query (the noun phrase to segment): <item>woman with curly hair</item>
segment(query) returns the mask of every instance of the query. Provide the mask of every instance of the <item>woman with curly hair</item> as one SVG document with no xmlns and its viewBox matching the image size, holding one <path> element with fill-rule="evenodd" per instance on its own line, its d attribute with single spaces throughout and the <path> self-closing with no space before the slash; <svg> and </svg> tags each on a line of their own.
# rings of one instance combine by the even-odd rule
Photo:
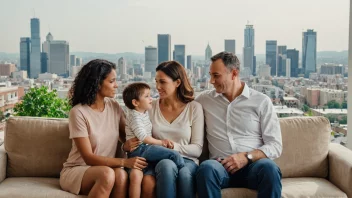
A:
<svg viewBox="0 0 352 198">
<path fill-rule="evenodd" d="M 128 180 L 127 173 L 122 167 L 141 169 L 145 168 L 147 164 L 144 158 L 137 157 L 128 159 L 122 158 L 115 158 L 119 139 L 125 141 L 125 117 L 123 111 L 120 106 L 114 98 L 116 89 L 118 86 L 116 82 L 116 65 L 108 61 L 96 59 L 89 62 L 82 68 L 75 79 L 70 92 L 70 103 L 73 107 L 70 112 L 69 117 L 69 121 L 70 139 L 72 139 L 72 147 L 67 160 L 63 165 L 63 169 L 60 174 L 60 185 L 63 190 L 76 194 L 88 195 L 88 197 L 126 197 L 128 184 Z"/>
</svg>

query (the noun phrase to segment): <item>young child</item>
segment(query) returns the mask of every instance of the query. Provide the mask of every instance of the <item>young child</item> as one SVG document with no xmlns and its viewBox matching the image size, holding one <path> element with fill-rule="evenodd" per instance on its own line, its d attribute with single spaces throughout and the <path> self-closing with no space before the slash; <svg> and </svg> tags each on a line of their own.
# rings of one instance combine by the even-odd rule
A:
<svg viewBox="0 0 352 198">
<path fill-rule="evenodd" d="M 137 137 L 142 143 L 134 150 L 128 153 L 129 158 L 138 156 L 146 159 L 148 163 L 156 163 L 163 159 L 169 159 L 173 161 L 180 170 L 184 165 L 184 161 L 178 152 L 167 148 L 169 143 L 173 143 L 169 140 L 160 140 L 152 138 L 152 124 L 149 118 L 148 110 L 152 108 L 152 99 L 150 95 L 150 87 L 145 83 L 132 83 L 125 88 L 123 92 L 123 99 L 128 111 L 126 118 L 126 139 Z M 143 177 L 143 171 L 136 169 L 132 169 L 130 172 L 130 179 L 129 196 L 139 198 L 141 191 L 141 184 Z"/>
</svg>

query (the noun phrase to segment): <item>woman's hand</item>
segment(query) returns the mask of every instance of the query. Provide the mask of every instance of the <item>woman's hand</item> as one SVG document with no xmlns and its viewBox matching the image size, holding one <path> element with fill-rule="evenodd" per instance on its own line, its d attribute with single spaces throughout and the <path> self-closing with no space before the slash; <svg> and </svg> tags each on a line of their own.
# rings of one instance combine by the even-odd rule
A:
<svg viewBox="0 0 352 198">
<path fill-rule="evenodd" d="M 132 138 L 126 141 L 124 144 L 122 149 L 127 152 L 131 152 L 135 150 L 142 142 L 138 140 L 138 138 L 136 137 L 134 138 Z"/>
<path fill-rule="evenodd" d="M 124 163 L 124 167 L 127 167 L 128 168 L 141 170 L 147 167 L 148 163 L 147 163 L 145 158 L 139 157 L 135 157 L 131 158 L 125 159 Z"/>
</svg>

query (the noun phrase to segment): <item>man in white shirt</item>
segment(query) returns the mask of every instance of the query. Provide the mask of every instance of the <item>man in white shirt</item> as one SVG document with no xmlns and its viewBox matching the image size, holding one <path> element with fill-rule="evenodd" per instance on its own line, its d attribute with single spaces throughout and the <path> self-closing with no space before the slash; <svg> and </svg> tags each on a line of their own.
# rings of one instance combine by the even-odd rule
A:
<svg viewBox="0 0 352 198">
<path fill-rule="evenodd" d="M 215 89 L 210 91 L 205 91 L 195 99 L 202 104 L 204 112 L 206 128 L 206 134 L 210 155 L 210 159 L 203 162 L 199 167 L 197 174 L 197 187 L 199 197 L 221 197 L 221 188 L 242 187 L 258 190 L 258 197 L 266 198 L 273 197 L 281 197 L 281 173 L 279 168 L 272 160 L 279 157 L 282 151 L 282 142 L 280 126 L 271 99 L 267 96 L 248 87 L 245 83 L 240 81 L 240 63 L 236 55 L 226 52 L 221 52 L 211 58 L 210 72 L 211 82 Z"/>
</svg>

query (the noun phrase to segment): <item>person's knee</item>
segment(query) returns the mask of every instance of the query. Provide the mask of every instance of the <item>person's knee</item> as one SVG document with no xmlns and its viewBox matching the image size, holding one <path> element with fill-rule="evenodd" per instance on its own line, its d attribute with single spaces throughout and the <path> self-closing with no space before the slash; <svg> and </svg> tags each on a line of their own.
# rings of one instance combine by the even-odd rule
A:
<svg viewBox="0 0 352 198">
<path fill-rule="evenodd" d="M 135 169 L 133 169 L 132 171 L 131 169 L 130 178 L 130 182 L 133 184 L 141 184 L 142 182 L 143 176 L 143 172 L 139 170 Z"/>
<path fill-rule="evenodd" d="M 218 173 L 219 172 L 219 168 L 221 167 L 223 168 L 221 164 L 218 161 L 214 160 L 207 160 L 203 162 L 202 162 L 199 167 L 197 171 L 197 177 L 211 177 Z"/>
<path fill-rule="evenodd" d="M 257 162 L 259 163 L 258 165 L 260 170 L 258 174 L 263 177 L 267 177 L 268 180 L 274 182 L 278 180 L 281 180 L 281 172 L 279 168 L 275 162 L 269 159 L 262 159 Z"/>
<path fill-rule="evenodd" d="M 191 171 L 186 167 L 183 168 L 179 170 L 179 174 L 178 176 L 180 180 L 180 181 L 184 181 L 192 179 L 193 175 Z"/>
<path fill-rule="evenodd" d="M 171 160 L 167 159 L 164 159 L 159 162 L 158 163 L 155 168 L 155 170 L 157 173 L 168 174 L 175 174 L 173 175 L 177 174 L 178 169 L 175 163 Z"/>
<path fill-rule="evenodd" d="M 103 166 L 105 167 L 101 167 L 99 176 L 98 181 L 99 179 L 99 183 L 101 183 L 104 187 L 109 189 L 112 188 L 115 182 L 115 173 L 113 169 L 109 167 Z"/>
<path fill-rule="evenodd" d="M 124 169 L 120 168 L 116 168 L 115 170 L 114 168 L 115 178 L 115 185 L 123 185 L 127 184 L 128 180 L 128 176 L 126 171 Z"/>
</svg>

